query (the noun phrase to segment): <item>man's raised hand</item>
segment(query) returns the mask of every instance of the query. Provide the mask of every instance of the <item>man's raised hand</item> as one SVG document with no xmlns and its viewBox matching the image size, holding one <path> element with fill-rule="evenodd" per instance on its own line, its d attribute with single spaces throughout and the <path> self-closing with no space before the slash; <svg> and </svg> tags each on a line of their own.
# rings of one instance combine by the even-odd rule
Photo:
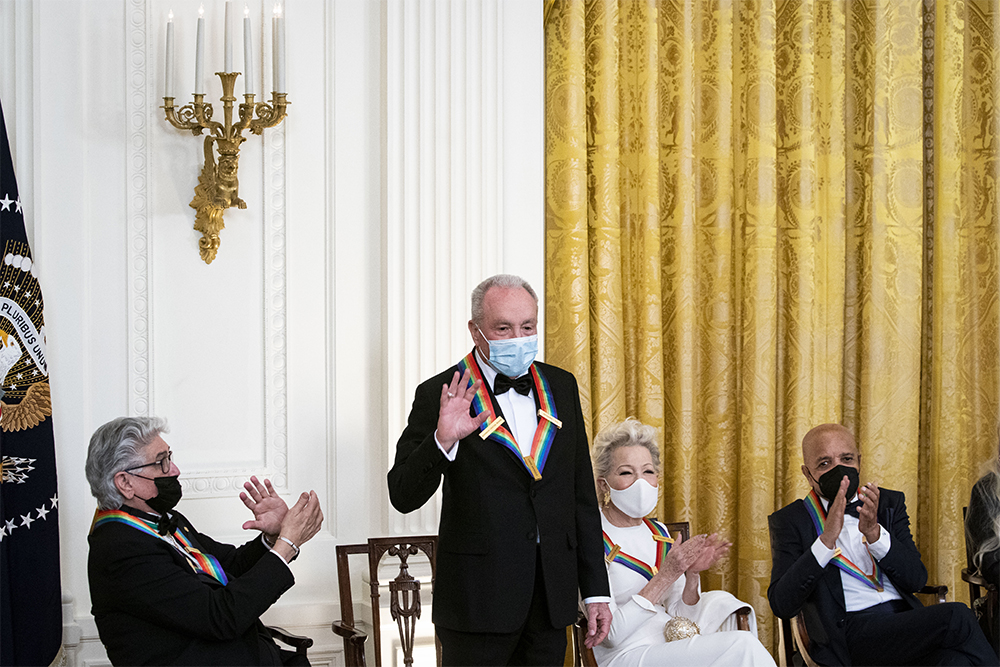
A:
<svg viewBox="0 0 1000 667">
<path fill-rule="evenodd" d="M 467 368 L 460 378 L 457 369 L 450 383 L 442 385 L 439 414 L 436 436 L 444 451 L 450 451 L 458 441 L 474 432 L 488 417 L 488 412 L 483 412 L 475 417 L 469 415 L 470 406 L 475 395 L 482 383 L 479 379 L 474 384 L 469 384 L 470 372 Z"/>
<path fill-rule="evenodd" d="M 828 509 L 824 530 L 820 537 L 823 544 L 829 549 L 835 549 L 836 541 L 842 529 L 844 520 L 844 515 L 846 507 L 846 491 L 850 483 L 849 478 L 845 475 L 842 480 L 837 494 Z"/>
<path fill-rule="evenodd" d="M 869 544 L 876 542 L 880 537 L 880 529 L 877 519 L 877 512 L 880 493 L 878 485 L 872 482 L 864 485 L 859 491 L 859 499 L 863 502 L 859 510 L 859 529 L 865 537 Z"/>
<path fill-rule="evenodd" d="M 244 483 L 245 492 L 240 492 L 240 498 L 246 507 L 254 513 L 254 520 L 245 522 L 241 528 L 248 530 L 261 530 L 272 544 L 279 533 L 282 522 L 288 510 L 287 504 L 275 491 L 270 480 L 265 478 L 262 484 L 256 476 L 252 476 L 249 481 Z"/>
</svg>

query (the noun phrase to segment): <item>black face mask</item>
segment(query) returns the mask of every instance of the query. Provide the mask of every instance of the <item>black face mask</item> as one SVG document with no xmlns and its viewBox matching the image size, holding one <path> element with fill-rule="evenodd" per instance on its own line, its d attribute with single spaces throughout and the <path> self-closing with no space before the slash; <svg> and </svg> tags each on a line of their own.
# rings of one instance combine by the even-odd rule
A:
<svg viewBox="0 0 1000 667">
<path fill-rule="evenodd" d="M 156 512 L 163 514 L 174 508 L 182 497 L 182 488 L 177 475 L 152 478 L 144 477 L 144 478 L 153 480 L 158 492 L 157 495 L 149 499 L 141 498 Z"/>
<path fill-rule="evenodd" d="M 846 492 L 846 499 L 849 503 L 856 493 L 859 486 L 859 471 L 855 468 L 842 465 L 838 465 L 821 475 L 817 481 L 820 488 L 821 495 L 832 503 L 836 497 L 839 490 L 843 478 L 846 474 L 849 480 L 849 485 Z"/>
</svg>

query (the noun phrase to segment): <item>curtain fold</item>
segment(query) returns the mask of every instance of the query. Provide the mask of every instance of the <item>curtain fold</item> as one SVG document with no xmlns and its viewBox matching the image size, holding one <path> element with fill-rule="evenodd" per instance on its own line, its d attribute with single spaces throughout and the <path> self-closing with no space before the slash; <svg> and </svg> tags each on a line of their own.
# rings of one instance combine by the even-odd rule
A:
<svg viewBox="0 0 1000 667">
<path fill-rule="evenodd" d="M 813 424 L 841 421 L 857 434 L 864 478 L 907 493 L 915 538 L 934 582 L 948 584 L 954 600 L 968 598 L 958 574 L 965 560 L 960 514 L 984 462 L 995 453 L 1000 383 L 1000 284 L 996 189 L 998 70 L 997 0 L 731 0 L 554 0 L 546 5 L 546 345 L 548 360 L 577 374 L 590 434 L 630 415 L 660 429 L 664 466 L 660 517 L 691 521 L 696 532 L 718 530 L 735 543 L 729 557 L 704 576 L 704 586 L 725 588 L 756 607 L 765 644 L 773 647 L 774 626 L 765 595 L 771 571 L 767 515 L 808 491 L 801 473 L 801 437 Z"/>
</svg>

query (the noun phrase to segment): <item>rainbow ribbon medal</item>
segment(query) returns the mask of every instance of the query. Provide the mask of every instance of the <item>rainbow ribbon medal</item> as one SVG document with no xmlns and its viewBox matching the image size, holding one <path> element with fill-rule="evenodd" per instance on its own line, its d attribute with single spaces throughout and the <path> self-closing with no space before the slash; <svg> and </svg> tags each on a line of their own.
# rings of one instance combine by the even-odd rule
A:
<svg viewBox="0 0 1000 667">
<path fill-rule="evenodd" d="M 652 534 L 652 539 L 658 543 L 660 547 L 657 551 L 655 564 L 651 566 L 639 559 L 632 556 L 621 550 L 619 546 L 613 543 L 606 532 L 602 532 L 604 545 L 605 559 L 608 563 L 618 562 L 649 580 L 658 572 L 674 541 L 669 535 L 665 527 L 654 521 L 647 519 L 642 520 Z"/>
<path fill-rule="evenodd" d="M 458 363 L 459 372 L 464 374 L 467 369 L 470 373 L 470 384 L 482 381 L 473 399 L 472 406 L 476 414 L 487 413 L 489 418 L 480 426 L 480 436 L 483 440 L 491 439 L 509 449 L 521 462 L 536 481 L 541 479 L 543 470 L 556 434 L 562 425 L 557 415 L 551 389 L 547 379 L 540 373 L 533 363 L 529 369 L 533 379 L 535 392 L 540 408 L 538 412 L 539 420 L 533 439 L 530 456 L 523 456 L 517 443 L 510 431 L 504 425 L 504 419 L 499 417 L 473 352 L 471 352 Z"/>
<path fill-rule="evenodd" d="M 203 573 L 213 577 L 224 585 L 228 584 L 228 577 L 217 559 L 210 554 L 206 554 L 195 548 L 188 537 L 184 534 L 183 530 L 176 530 L 174 536 L 182 545 L 189 564 L 196 573 Z M 123 523 L 166 542 L 170 544 L 170 540 L 158 533 L 155 527 L 155 523 L 141 519 L 121 510 L 107 510 L 96 512 L 91 532 L 99 526 L 106 523 L 115 522 Z"/>
<path fill-rule="evenodd" d="M 835 554 L 831 561 L 834 565 L 851 576 L 879 592 L 883 591 L 883 574 L 876 561 L 865 543 L 865 547 L 871 560 L 873 572 L 871 575 L 866 574 L 862 569 L 844 556 L 839 548 L 835 549 Z M 818 536 L 822 534 L 824 530 L 827 513 L 823 508 L 818 495 L 814 488 L 804 501 L 806 507 L 812 520 Z"/>
</svg>

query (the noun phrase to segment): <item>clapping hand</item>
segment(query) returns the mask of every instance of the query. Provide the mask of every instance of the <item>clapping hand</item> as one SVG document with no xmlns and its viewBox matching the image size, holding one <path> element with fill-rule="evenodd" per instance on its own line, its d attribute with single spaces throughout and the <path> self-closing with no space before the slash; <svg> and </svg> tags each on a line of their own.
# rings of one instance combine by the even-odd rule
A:
<svg viewBox="0 0 1000 667">
<path fill-rule="evenodd" d="M 821 542 L 829 549 L 834 549 L 843 526 L 846 503 L 846 491 L 849 485 L 849 478 L 845 475 L 842 480 L 840 487 L 833 501 L 828 508 L 824 530 L 820 537 Z"/>
<path fill-rule="evenodd" d="M 299 547 L 309 540 L 319 531 L 324 517 L 315 490 L 308 493 L 303 492 L 294 506 L 290 509 L 281 525 L 281 535 L 289 539 Z"/>
<path fill-rule="evenodd" d="M 661 568 L 657 575 L 661 573 L 672 581 L 677 579 L 701 558 L 706 545 L 706 536 L 698 535 L 684 541 L 679 534 L 676 540 L 668 552 Z"/>
<path fill-rule="evenodd" d="M 484 411 L 475 417 L 469 415 L 470 405 L 481 384 L 481 379 L 469 385 L 470 372 L 467 368 L 460 378 L 457 369 L 450 383 L 442 385 L 439 414 L 437 426 L 436 437 L 445 451 L 450 451 L 456 442 L 474 432 L 488 417 L 488 412 Z"/>
<path fill-rule="evenodd" d="M 880 537 L 880 529 L 877 519 L 877 512 L 880 494 L 879 487 L 874 483 L 866 483 L 859 491 L 858 495 L 863 504 L 859 509 L 859 529 L 865 537 L 869 544 L 876 542 Z"/>
<path fill-rule="evenodd" d="M 279 533 L 282 523 L 288 510 L 287 504 L 276 493 L 269 479 L 265 479 L 262 485 L 256 476 L 252 476 L 249 481 L 244 483 L 245 492 L 240 492 L 240 498 L 243 502 L 254 514 L 254 520 L 245 522 L 241 528 L 248 530 L 261 530 L 272 544 Z"/>
<path fill-rule="evenodd" d="M 279 534 L 274 543 L 272 550 L 284 559 L 286 563 L 290 563 L 298 554 L 301 546 L 312 538 L 319 530 L 322 524 L 323 516 L 317 495 L 314 491 L 300 494 L 297 502 L 287 511 L 281 524 Z"/>
<path fill-rule="evenodd" d="M 720 537 L 717 533 L 713 533 L 705 539 L 704 546 L 699 556 L 687 570 L 687 572 L 698 573 L 710 568 L 723 557 L 727 554 L 732 544 Z"/>
</svg>

